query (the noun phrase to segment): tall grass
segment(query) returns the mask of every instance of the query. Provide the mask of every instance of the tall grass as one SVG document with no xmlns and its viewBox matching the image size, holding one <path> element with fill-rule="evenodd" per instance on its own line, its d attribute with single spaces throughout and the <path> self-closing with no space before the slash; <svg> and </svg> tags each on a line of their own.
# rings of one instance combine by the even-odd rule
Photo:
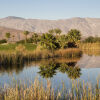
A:
<svg viewBox="0 0 100 100">
<path fill-rule="evenodd" d="M 83 52 L 84 53 L 90 56 L 92 55 L 99 56 L 100 54 L 100 43 L 80 43 L 79 47 Z"/>
<path fill-rule="evenodd" d="M 84 80 L 82 83 L 78 81 L 72 81 L 72 88 L 70 89 L 66 89 L 68 88 L 64 85 L 66 84 L 62 84 L 63 86 L 61 90 L 54 91 L 54 88 L 53 90 L 52 85 L 50 81 L 47 81 L 46 87 L 43 86 L 43 82 L 39 82 L 39 80 L 37 79 L 29 86 L 26 85 L 22 86 L 19 87 L 17 83 L 15 87 L 11 87 L 7 88 L 5 87 L 0 90 L 0 100 L 100 100 L 100 94 L 99 81 L 97 81 L 97 84 L 95 88 L 93 88 L 91 84 L 87 83 L 86 85 L 84 82 Z"/>
<path fill-rule="evenodd" d="M 89 55 L 90 56 L 94 56 L 92 55 L 96 56 L 100 56 L 100 50 L 83 50 L 83 53 Z"/>
<path fill-rule="evenodd" d="M 81 57 L 82 55 L 82 51 L 78 48 L 71 48 L 67 49 L 62 49 L 55 51 L 55 57 L 61 57 L 70 58 Z"/>
<path fill-rule="evenodd" d="M 22 64 L 29 61 L 33 61 L 41 59 L 57 58 L 59 57 L 70 58 L 81 57 L 82 53 L 79 49 L 71 49 L 73 48 L 64 50 L 62 49 L 63 50 L 58 50 L 54 52 L 54 53 L 53 55 L 50 51 L 43 49 L 45 50 L 38 49 L 31 51 L 30 51 L 26 49 L 25 48 L 23 45 L 18 45 L 20 46 L 17 46 L 15 51 L 10 51 L 6 52 L 8 51 L 4 52 L 6 51 L 1 51 L 0 54 L 0 64 L 3 65 L 9 64 L 7 65 L 16 64 Z"/>
<path fill-rule="evenodd" d="M 85 50 L 100 50 L 100 43 L 80 43 L 79 46 L 80 49 Z"/>
</svg>

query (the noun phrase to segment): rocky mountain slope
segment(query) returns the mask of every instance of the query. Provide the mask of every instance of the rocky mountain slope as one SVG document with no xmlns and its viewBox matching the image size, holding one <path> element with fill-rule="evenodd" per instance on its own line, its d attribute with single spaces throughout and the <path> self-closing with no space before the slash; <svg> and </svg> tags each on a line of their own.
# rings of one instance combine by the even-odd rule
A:
<svg viewBox="0 0 100 100">
<path fill-rule="evenodd" d="M 71 29 L 76 29 L 80 30 L 83 37 L 94 36 L 100 36 L 100 19 L 98 18 L 80 18 L 78 17 L 69 19 L 55 20 L 48 20 L 32 19 L 24 19 L 24 18 L 9 16 L 11 17 L 8 17 L 0 19 L 0 27 L 3 27 L 9 28 L 15 30 L 13 29 L 18 30 L 22 30 L 20 31 L 27 30 L 33 32 L 41 33 L 46 32 L 50 29 L 56 28 L 60 28 L 61 29 L 63 34 L 65 34 Z M 0 28 L 0 32 L 2 32 L 1 28 Z M 18 37 L 17 35 L 19 34 L 15 35 Z"/>
</svg>

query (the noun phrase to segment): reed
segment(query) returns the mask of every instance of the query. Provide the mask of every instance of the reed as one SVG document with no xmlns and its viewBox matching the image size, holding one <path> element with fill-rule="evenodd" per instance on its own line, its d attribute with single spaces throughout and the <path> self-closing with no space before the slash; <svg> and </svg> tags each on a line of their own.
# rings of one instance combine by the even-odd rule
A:
<svg viewBox="0 0 100 100">
<path fill-rule="evenodd" d="M 91 50 L 83 50 L 83 53 L 88 55 L 91 56 L 100 56 L 100 50 L 93 50 L 89 49 Z"/>
<path fill-rule="evenodd" d="M 43 59 L 56 58 L 61 57 L 70 58 L 81 57 L 82 53 L 80 49 L 76 48 L 67 49 L 63 49 L 54 51 L 54 53 L 51 52 L 45 49 L 43 49 L 41 50 L 38 46 L 37 49 L 30 51 L 32 50 L 27 50 L 24 45 L 21 45 L 21 44 L 17 46 L 14 51 L 0 51 L 0 65 L 5 65 L 20 64 L 24 64 L 26 62 L 33 61 L 41 59 Z"/>
<path fill-rule="evenodd" d="M 80 43 L 79 46 L 80 49 L 85 50 L 100 50 L 100 43 Z"/>
<path fill-rule="evenodd" d="M 0 100 L 100 100 L 100 94 L 99 81 L 97 81 L 97 84 L 95 88 L 92 88 L 92 85 L 88 83 L 86 84 L 85 85 L 84 80 L 83 82 L 77 81 L 72 80 L 72 88 L 70 89 L 69 90 L 66 86 L 65 88 L 65 84 L 62 84 L 63 86 L 61 90 L 59 90 L 55 91 L 52 87 L 52 85 L 50 81 L 48 79 L 47 82 L 46 87 L 43 86 L 43 82 L 42 81 L 40 82 L 37 78 L 34 82 L 33 84 L 32 82 L 30 86 L 25 85 L 23 86 L 19 86 L 17 83 L 15 87 L 9 87 L 7 88 L 5 87 L 0 90 Z"/>
<path fill-rule="evenodd" d="M 62 49 L 55 51 L 55 57 L 61 57 L 70 58 L 81 57 L 82 55 L 82 51 L 78 48 L 70 48 L 66 49 Z"/>
</svg>

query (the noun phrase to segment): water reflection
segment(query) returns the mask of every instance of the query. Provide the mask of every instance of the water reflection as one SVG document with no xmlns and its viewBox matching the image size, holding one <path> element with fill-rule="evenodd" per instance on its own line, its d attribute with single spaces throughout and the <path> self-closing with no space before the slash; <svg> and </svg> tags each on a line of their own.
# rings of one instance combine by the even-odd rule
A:
<svg viewBox="0 0 100 100">
<path fill-rule="evenodd" d="M 85 50 L 83 50 L 83 53 L 89 56 L 100 56 L 100 50 L 98 49 L 93 49 L 95 50 L 91 49 L 87 50 L 89 49 Z"/>
<path fill-rule="evenodd" d="M 73 79 L 81 79 L 86 82 L 90 81 L 88 80 L 89 78 L 94 85 L 95 85 L 96 81 L 96 79 L 100 74 L 100 56 L 89 56 L 85 54 L 82 54 L 84 55 L 80 58 L 69 58 L 71 59 L 60 58 L 45 60 L 47 59 L 35 61 L 26 63 L 27 64 L 22 65 L 4 66 L 0 66 L 0 85 L 2 85 L 2 87 L 5 83 L 8 84 L 12 84 L 12 78 L 15 78 L 16 81 L 21 80 L 23 83 L 28 84 L 27 80 L 28 81 L 29 80 L 33 82 L 34 82 L 34 79 L 38 76 L 40 80 L 42 79 L 45 83 L 46 79 L 50 79 L 54 87 L 56 83 L 57 87 L 58 86 L 64 81 L 66 85 L 66 86 L 70 87 L 70 80 Z"/>
<path fill-rule="evenodd" d="M 55 74 L 56 76 L 56 71 L 58 67 L 56 63 L 51 62 L 50 64 L 42 65 L 41 64 L 39 70 L 41 71 L 37 72 L 44 78 L 50 78 L 54 76 Z"/>
<path fill-rule="evenodd" d="M 64 73 L 66 73 L 70 79 L 76 79 L 80 77 L 81 73 L 81 69 L 77 66 L 75 66 L 77 62 L 73 62 L 63 63 L 59 63 L 51 62 L 48 64 L 40 65 L 39 71 L 40 70 L 38 73 L 44 78 L 50 78 L 54 76 L 55 74 L 56 76 L 57 71 Z"/>
<path fill-rule="evenodd" d="M 0 66 L 0 74 L 3 75 L 4 73 L 11 74 L 15 73 L 17 75 L 21 73 L 24 69 L 25 68 L 30 68 L 30 66 L 34 66 L 32 67 L 38 66 L 39 72 L 38 70 L 38 74 L 44 78 L 51 78 L 55 75 L 56 75 L 58 71 L 62 73 L 66 73 L 67 74 L 69 78 L 74 79 L 76 79 L 80 77 L 81 73 L 81 69 L 77 66 L 76 65 L 78 60 L 79 62 L 80 58 L 69 59 L 59 58 L 57 59 L 55 59 L 43 60 L 30 62 L 22 65 L 18 65 L 4 66 Z"/>
<path fill-rule="evenodd" d="M 4 66 L 0 66 L 0 73 L 3 73 L 1 74 L 6 73 L 10 74 L 14 72 L 17 74 L 19 74 L 22 70 L 23 72 L 24 66 L 25 65 L 13 65 L 9 66 L 5 65 Z"/>
</svg>

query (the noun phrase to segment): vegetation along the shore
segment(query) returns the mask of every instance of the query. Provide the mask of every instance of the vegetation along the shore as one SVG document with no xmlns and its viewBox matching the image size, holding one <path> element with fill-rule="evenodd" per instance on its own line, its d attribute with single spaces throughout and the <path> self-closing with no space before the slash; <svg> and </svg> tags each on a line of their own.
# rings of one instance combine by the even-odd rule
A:
<svg viewBox="0 0 100 100">
<path fill-rule="evenodd" d="M 15 42 L 14 39 L 15 36 L 12 36 L 11 33 L 7 32 L 5 36 L 5 39 L 0 40 L 0 64 L 17 64 L 24 63 L 26 61 L 41 59 L 44 59 L 62 57 L 68 58 L 69 57 L 78 57 L 82 55 L 82 51 L 87 50 L 99 50 L 100 48 L 100 38 L 98 37 L 92 37 L 92 36 L 87 38 L 83 40 L 81 38 L 81 33 L 80 31 L 75 29 L 71 29 L 67 34 L 61 34 L 62 32 L 61 30 L 57 28 L 58 29 L 52 29 L 50 30 L 46 33 L 39 34 L 35 33 L 29 38 L 28 39 L 28 35 L 31 33 L 28 31 L 24 31 L 23 33 L 25 36 L 25 38 L 26 39 Z M 10 39 L 11 37 L 13 41 L 10 41 Z"/>
<path fill-rule="evenodd" d="M 23 33 L 25 36 L 25 40 L 21 40 L 16 42 L 8 40 L 11 38 L 13 38 L 9 32 L 7 33 L 6 34 L 6 39 L 1 40 L 0 43 L 0 64 L 17 64 L 24 63 L 26 61 L 41 59 L 44 59 L 58 57 L 63 57 L 67 58 L 70 57 L 81 56 L 82 54 L 81 50 L 79 48 L 79 43 L 81 39 L 81 35 L 80 31 L 79 31 L 75 29 L 70 30 L 67 35 L 64 35 L 60 33 L 63 32 L 59 29 L 54 29 L 50 30 L 46 33 L 39 35 L 37 33 L 33 33 L 32 37 L 28 38 L 26 37 L 31 33 L 27 31 L 24 31 Z M 3 43 L 6 42 L 8 43 Z"/>
<path fill-rule="evenodd" d="M 40 61 L 49 59 L 50 61 L 48 64 L 46 60 L 45 63 L 40 64 L 39 70 L 38 74 L 44 78 L 48 79 L 53 77 L 57 72 L 57 71 L 61 72 L 65 74 L 71 79 L 72 83 L 72 85 L 70 89 L 69 89 L 63 84 L 62 83 L 63 87 L 61 90 L 58 89 L 55 91 L 50 81 L 47 81 L 47 83 L 44 88 L 42 81 L 41 83 L 37 78 L 29 87 L 26 83 L 26 85 L 18 85 L 18 83 L 14 86 L 10 86 L 2 88 L 0 88 L 0 100 L 98 100 L 100 99 L 100 95 L 99 80 L 97 82 L 96 86 L 92 88 L 92 85 L 88 83 L 86 84 L 83 82 L 77 81 L 76 83 L 75 79 L 78 79 L 81 75 L 81 69 L 78 65 L 77 66 L 75 61 L 71 62 L 67 62 L 68 59 L 77 60 L 82 56 L 82 52 L 86 50 L 99 50 L 99 39 L 94 42 L 90 42 L 91 38 L 89 37 L 90 40 L 87 38 L 83 40 L 81 38 L 81 33 L 80 31 L 75 29 L 71 29 L 68 33 L 69 34 L 60 34 L 63 32 L 59 29 L 54 29 L 50 30 L 46 33 L 39 34 L 35 33 L 29 38 L 28 35 L 31 33 L 27 31 L 22 32 L 25 36 L 25 40 L 16 41 L 15 43 L 14 38 L 16 36 L 11 36 L 11 33 L 6 33 L 5 39 L 1 40 L 0 41 L 0 65 L 3 67 L 0 67 L 3 72 L 6 68 L 6 71 L 13 70 L 17 69 L 16 70 L 18 73 L 18 68 L 22 70 L 25 63 L 26 65 L 30 62 L 34 61 Z M 10 41 L 10 38 L 13 38 L 12 41 Z M 57 59 L 56 61 L 53 59 Z M 60 60 L 63 59 L 62 61 Z"/>
</svg>

